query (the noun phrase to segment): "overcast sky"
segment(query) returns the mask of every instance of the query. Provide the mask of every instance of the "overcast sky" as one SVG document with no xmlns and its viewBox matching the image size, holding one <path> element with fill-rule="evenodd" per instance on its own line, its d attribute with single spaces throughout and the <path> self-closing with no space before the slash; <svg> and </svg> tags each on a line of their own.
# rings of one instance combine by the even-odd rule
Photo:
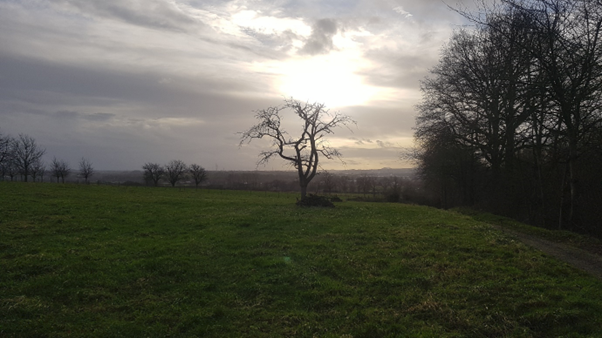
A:
<svg viewBox="0 0 602 338">
<path fill-rule="evenodd" d="M 66 160 L 75 169 L 81 156 L 89 159 L 96 169 L 137 170 L 146 162 L 166 163 L 173 159 L 199 164 L 210 170 L 254 170 L 263 142 L 255 142 L 239 148 L 240 133 L 254 124 L 254 110 L 280 105 L 287 96 L 304 101 L 325 103 L 331 110 L 347 114 L 357 121 L 357 127 L 337 130 L 329 142 L 343 153 L 346 164 L 323 162 L 325 169 L 370 169 L 409 166 L 399 160 L 400 147 L 411 146 L 416 104 L 420 101 L 420 81 L 437 62 L 441 48 L 453 31 L 467 22 L 440 0 L 299 0 L 244 1 L 192 0 L 0 0 L 0 133 L 14 136 L 23 133 L 33 137 L 47 150 L 46 162 L 55 157 Z M 274 161 L 261 170 L 281 170 L 289 168 L 279 161 Z"/>
</svg>

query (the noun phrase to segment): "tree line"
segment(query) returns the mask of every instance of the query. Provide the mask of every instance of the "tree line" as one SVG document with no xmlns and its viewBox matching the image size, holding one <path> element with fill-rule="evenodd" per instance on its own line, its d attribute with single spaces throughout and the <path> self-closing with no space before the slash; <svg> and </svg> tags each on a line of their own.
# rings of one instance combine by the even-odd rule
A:
<svg viewBox="0 0 602 338">
<path fill-rule="evenodd" d="M 360 173 L 343 173 L 334 171 L 322 171 L 316 175 L 308 187 L 307 192 L 313 194 L 337 195 L 342 194 L 352 194 L 347 198 L 354 198 L 371 201 L 382 201 L 412 203 L 424 203 L 424 199 L 420 194 L 420 187 L 412 172 L 400 175 L 394 174 L 382 174 L 366 172 Z M 298 191 L 299 187 L 298 177 L 295 172 L 290 171 L 280 172 L 265 171 L 241 172 L 237 171 L 227 172 L 211 172 L 211 179 L 207 187 L 213 189 L 246 190 L 252 191 L 287 192 Z"/>
<path fill-rule="evenodd" d="M 186 165 L 182 160 L 173 160 L 165 165 L 150 162 L 143 165 L 143 176 L 146 183 L 158 186 L 161 180 L 167 180 L 173 188 L 180 181 L 184 179 L 189 178 L 193 180 L 197 189 L 201 183 L 207 180 L 207 173 L 204 167 L 197 164 Z"/>
<path fill-rule="evenodd" d="M 27 182 L 30 180 L 34 182 L 38 181 L 43 182 L 45 176 L 55 177 L 57 184 L 60 180 L 64 183 L 66 178 L 74 172 L 66 161 L 54 157 L 50 163 L 46 164 L 42 158 L 46 154 L 46 149 L 42 148 L 33 137 L 23 134 L 19 134 L 17 138 L 9 135 L 0 134 L 0 180 L 20 180 Z M 94 173 L 94 169 L 91 162 L 87 158 L 82 158 L 79 163 L 79 170 L 77 173 L 88 183 L 90 178 Z"/>
<path fill-rule="evenodd" d="M 431 194 L 442 207 L 465 205 L 476 206 L 545 227 L 587 232 L 602 236 L 602 182 L 600 175 L 602 163 L 602 4 L 599 0 L 504 0 L 484 9 L 479 14 L 461 13 L 475 23 L 475 29 L 462 29 L 455 32 L 443 50 L 439 63 L 422 82 L 423 101 L 418 107 L 417 125 L 415 133 L 418 149 L 413 155 L 418 164 L 420 174 Z"/>
</svg>

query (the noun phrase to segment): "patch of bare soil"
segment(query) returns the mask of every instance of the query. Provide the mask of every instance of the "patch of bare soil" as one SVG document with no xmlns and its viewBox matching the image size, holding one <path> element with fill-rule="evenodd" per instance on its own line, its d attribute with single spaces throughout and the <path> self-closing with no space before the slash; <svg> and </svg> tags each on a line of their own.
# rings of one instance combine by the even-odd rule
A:
<svg viewBox="0 0 602 338">
<path fill-rule="evenodd" d="M 587 272 L 601 280 L 602 280 L 602 257 L 584 250 L 560 243 L 553 242 L 530 235 L 495 226 L 495 227 L 512 236 L 524 243 L 543 252 L 563 261 L 579 269 Z"/>
</svg>

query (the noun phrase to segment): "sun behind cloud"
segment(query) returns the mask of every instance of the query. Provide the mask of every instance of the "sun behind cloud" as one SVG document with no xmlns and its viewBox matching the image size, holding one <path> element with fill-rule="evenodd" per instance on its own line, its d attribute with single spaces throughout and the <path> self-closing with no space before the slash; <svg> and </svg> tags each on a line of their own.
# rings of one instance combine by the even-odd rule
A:
<svg viewBox="0 0 602 338">
<path fill-rule="evenodd" d="M 299 100 L 305 100 L 322 102 L 332 107 L 359 105 L 364 104 L 377 94 L 378 90 L 363 83 L 362 77 L 353 72 L 359 67 L 343 53 L 336 53 L 327 55 L 296 59 L 285 62 L 277 67 L 280 74 L 277 80 L 277 88 L 285 97 L 293 97 Z"/>
<path fill-rule="evenodd" d="M 360 74 L 363 69 L 367 69 L 370 65 L 354 51 L 336 51 L 328 54 L 311 56 L 295 56 L 288 59 L 255 64 L 255 71 L 272 75 L 273 81 L 271 85 L 273 91 L 283 97 L 292 97 L 298 100 L 324 103 L 331 107 L 339 107 L 359 105 L 363 105 L 373 99 L 377 99 L 382 89 L 366 84 Z"/>
</svg>

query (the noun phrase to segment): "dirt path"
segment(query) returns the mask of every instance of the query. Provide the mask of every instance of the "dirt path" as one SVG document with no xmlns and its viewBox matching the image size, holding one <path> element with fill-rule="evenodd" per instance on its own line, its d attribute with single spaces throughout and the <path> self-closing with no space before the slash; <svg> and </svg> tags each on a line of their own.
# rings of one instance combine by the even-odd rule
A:
<svg viewBox="0 0 602 338">
<path fill-rule="evenodd" d="M 602 280 L 602 257 L 580 249 L 563 244 L 556 243 L 533 236 L 518 232 L 503 228 L 504 227 L 494 226 L 498 229 L 518 239 L 522 242 L 528 245 L 567 263 L 579 269 L 587 272 L 601 280 Z"/>
</svg>

